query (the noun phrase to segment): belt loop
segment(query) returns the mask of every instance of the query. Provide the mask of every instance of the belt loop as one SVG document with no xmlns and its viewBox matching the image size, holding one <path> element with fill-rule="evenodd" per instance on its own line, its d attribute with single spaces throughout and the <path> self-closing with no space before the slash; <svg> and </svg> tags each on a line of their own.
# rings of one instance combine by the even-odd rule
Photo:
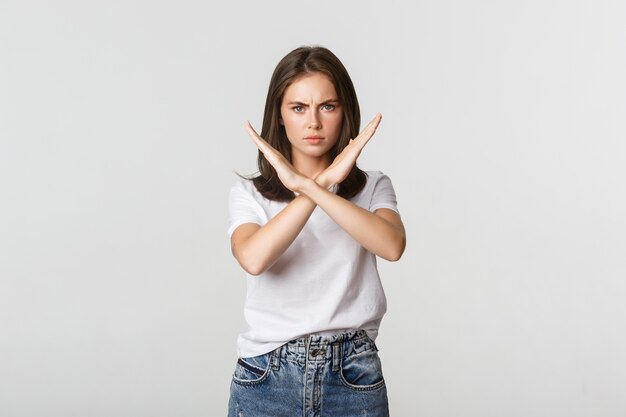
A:
<svg viewBox="0 0 626 417">
<path fill-rule="evenodd" d="M 273 351 L 270 359 L 272 368 L 274 371 L 278 371 L 280 368 L 280 358 L 281 350 L 282 346 L 279 347 Z"/>
<path fill-rule="evenodd" d="M 332 371 L 335 372 L 339 371 L 341 363 L 341 347 L 340 342 L 334 342 L 336 343 L 332 343 L 332 350 L 333 360 Z"/>
</svg>

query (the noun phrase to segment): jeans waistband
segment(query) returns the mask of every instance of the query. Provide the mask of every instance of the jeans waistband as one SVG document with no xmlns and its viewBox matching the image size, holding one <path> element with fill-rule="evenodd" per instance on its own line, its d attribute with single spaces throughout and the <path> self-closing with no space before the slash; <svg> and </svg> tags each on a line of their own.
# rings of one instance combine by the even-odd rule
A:
<svg viewBox="0 0 626 417">
<path fill-rule="evenodd" d="M 313 335 L 293 340 L 276 349 L 274 353 L 275 356 L 293 362 L 302 364 L 307 361 L 317 361 L 338 360 L 370 349 L 374 349 L 378 350 L 374 342 L 367 334 L 364 330 L 356 330 L 330 335 Z"/>
</svg>

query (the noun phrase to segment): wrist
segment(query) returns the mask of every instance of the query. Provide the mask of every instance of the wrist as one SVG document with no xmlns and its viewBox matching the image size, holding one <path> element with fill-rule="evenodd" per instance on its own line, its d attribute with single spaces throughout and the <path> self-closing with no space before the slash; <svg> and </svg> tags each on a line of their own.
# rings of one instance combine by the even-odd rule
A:
<svg viewBox="0 0 626 417">
<path fill-rule="evenodd" d="M 305 178 L 300 184 L 297 190 L 294 191 L 298 192 L 296 193 L 308 195 L 315 187 L 319 187 L 320 185 L 316 182 L 318 181 L 309 178 Z"/>
<path fill-rule="evenodd" d="M 334 184 L 329 180 L 325 178 L 323 174 L 320 174 L 319 176 L 315 178 L 315 183 L 321 187 L 328 190 L 334 186 Z"/>
</svg>

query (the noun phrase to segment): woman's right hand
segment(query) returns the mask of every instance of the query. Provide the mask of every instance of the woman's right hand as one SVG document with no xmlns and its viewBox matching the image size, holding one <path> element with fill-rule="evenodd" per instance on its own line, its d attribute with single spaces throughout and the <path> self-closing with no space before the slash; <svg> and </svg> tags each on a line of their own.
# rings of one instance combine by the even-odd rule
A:
<svg viewBox="0 0 626 417">
<path fill-rule="evenodd" d="M 374 134 L 383 116 L 379 112 L 359 134 L 356 138 L 350 140 L 349 144 L 342 151 L 334 160 L 331 165 L 327 168 L 316 178 L 316 182 L 321 186 L 325 188 L 329 188 L 340 183 L 348 176 L 361 152 L 364 147 Z"/>
<path fill-rule="evenodd" d="M 309 180 L 296 169 L 279 151 L 274 148 L 257 133 L 248 120 L 245 125 L 245 129 L 258 148 L 263 154 L 268 162 L 273 166 L 280 180 L 289 190 L 299 193 L 302 183 Z"/>
</svg>

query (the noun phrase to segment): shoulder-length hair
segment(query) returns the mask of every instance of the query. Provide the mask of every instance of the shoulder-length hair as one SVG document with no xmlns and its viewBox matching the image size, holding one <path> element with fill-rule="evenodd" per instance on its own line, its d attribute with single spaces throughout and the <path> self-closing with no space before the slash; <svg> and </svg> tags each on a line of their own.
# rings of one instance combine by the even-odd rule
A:
<svg viewBox="0 0 626 417">
<path fill-rule="evenodd" d="M 329 154 L 331 162 L 348 144 L 350 140 L 358 135 L 360 126 L 360 110 L 356 93 L 351 78 L 341 61 L 328 49 L 320 46 L 302 46 L 288 53 L 277 65 L 272 75 L 266 100 L 261 135 L 269 144 L 280 152 L 288 161 L 292 162 L 291 145 L 287 137 L 284 126 L 280 122 L 282 100 L 287 87 L 297 78 L 303 75 L 318 72 L 327 76 L 333 84 L 343 113 L 342 124 L 339 137 Z M 274 168 L 259 150 L 258 157 L 259 175 L 251 179 L 257 190 L 266 198 L 276 201 L 292 201 L 296 195 L 283 185 L 279 179 Z M 354 164 L 346 179 L 338 185 L 337 194 L 347 199 L 353 197 L 363 189 L 367 179 L 365 173 Z"/>
</svg>

